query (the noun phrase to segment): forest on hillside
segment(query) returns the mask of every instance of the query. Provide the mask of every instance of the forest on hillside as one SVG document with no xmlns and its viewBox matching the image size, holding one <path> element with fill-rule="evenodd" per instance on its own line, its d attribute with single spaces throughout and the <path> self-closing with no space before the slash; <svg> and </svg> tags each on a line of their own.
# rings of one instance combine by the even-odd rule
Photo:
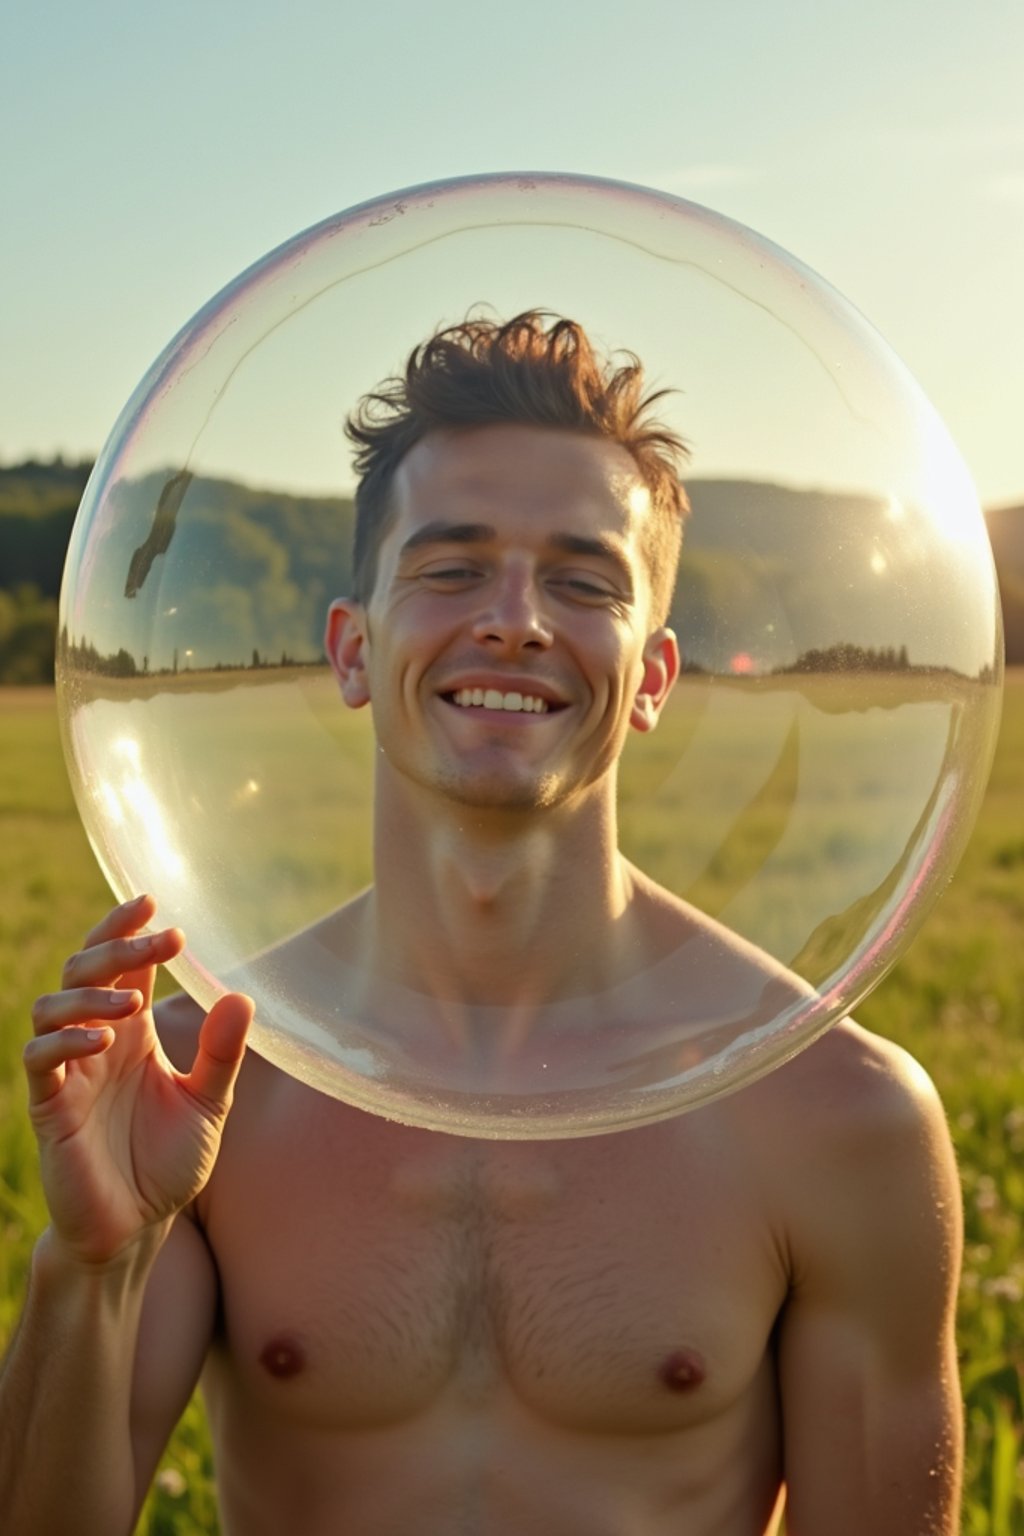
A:
<svg viewBox="0 0 1024 1536">
<path fill-rule="evenodd" d="M 65 632 L 63 643 L 100 658 L 102 668 L 134 672 L 177 670 L 179 665 L 227 668 L 279 662 L 313 663 L 321 658 L 320 631 L 330 598 L 348 590 L 354 510 L 346 497 L 302 497 L 178 472 L 113 487 L 110 499 L 125 530 L 124 545 L 95 606 L 97 626 Z M 732 628 L 747 614 L 766 613 L 768 587 L 790 608 L 803 613 L 810 640 L 806 655 L 829 648 L 822 634 L 814 637 L 814 571 L 828 561 L 853 516 L 870 528 L 875 511 L 864 499 L 746 482 L 705 481 L 688 486 L 693 509 L 686 536 L 685 560 L 672 614 L 678 624 L 702 614 L 705 633 Z M 58 594 L 74 517 L 93 465 L 59 460 L 0 468 L 0 685 L 52 682 L 58 625 Z M 1004 609 L 1007 661 L 1024 664 L 1024 511 L 1024 506 L 998 509 L 987 514 Z M 156 630 L 157 594 L 164 612 L 188 611 L 190 640 L 161 655 L 145 638 Z M 888 637 L 883 652 L 920 664 L 911 633 Z M 121 630 L 138 630 L 137 646 L 123 633 L 105 640 L 99 610 L 118 609 Z M 722 663 L 710 647 L 686 658 L 693 670 L 716 670 Z M 851 598 L 851 624 L 876 598 L 869 582 Z M 875 654 L 868 635 L 849 633 L 842 641 L 868 657 Z M 798 663 L 790 656 L 767 658 L 781 671 Z M 935 590 L 950 573 L 936 566 Z M 799 550 L 803 571 L 794 573 L 793 550 Z"/>
</svg>

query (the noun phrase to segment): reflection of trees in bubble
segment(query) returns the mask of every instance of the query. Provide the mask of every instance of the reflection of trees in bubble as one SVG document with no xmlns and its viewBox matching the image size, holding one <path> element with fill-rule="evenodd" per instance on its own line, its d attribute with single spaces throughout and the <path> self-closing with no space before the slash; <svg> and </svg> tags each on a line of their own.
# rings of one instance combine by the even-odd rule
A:
<svg viewBox="0 0 1024 1536">
<path fill-rule="evenodd" d="M 206 677 L 229 676 L 242 672 L 276 673 L 306 669 L 314 670 L 327 667 L 322 657 L 298 658 L 285 648 L 273 655 L 263 653 L 255 646 L 247 660 L 198 657 L 194 649 L 174 649 L 168 665 L 152 669 L 148 654 L 139 657 L 123 647 L 114 652 L 102 652 L 91 639 L 72 637 L 65 626 L 61 631 L 57 645 L 57 659 L 65 676 L 118 679 L 159 680 L 165 685 L 168 679 L 179 679 L 190 686 Z"/>
<path fill-rule="evenodd" d="M 103 525 L 96 531 L 97 553 L 110 540 L 110 552 L 92 561 L 79 610 L 87 621 L 88 641 L 102 656 L 114 656 L 122 647 L 138 658 L 148 655 L 151 672 L 248 666 L 255 648 L 263 661 L 311 663 L 322 659 L 322 635 L 330 599 L 349 590 L 354 509 L 347 498 L 298 496 L 183 471 L 164 470 L 118 481 L 108 490 Z M 128 541 L 132 551 L 126 584 L 124 562 L 113 558 L 117 545 Z"/>
<path fill-rule="evenodd" d="M 905 650 L 912 665 L 947 668 L 970 677 L 993 660 L 992 648 L 980 651 L 992 629 L 992 612 L 977 611 L 978 625 L 950 626 L 936 593 L 955 593 L 963 601 L 971 581 L 956 543 L 934 536 L 924 513 L 907 506 L 895 521 L 890 499 L 872 495 L 735 480 L 693 480 L 687 486 L 693 512 L 685 530 L 682 568 L 671 615 L 686 662 L 705 670 L 727 675 L 736 656 L 750 659 L 743 669 L 758 674 L 795 666 L 803 656 L 817 655 L 809 670 L 832 670 L 844 649 L 854 663 L 890 670 Z"/>
<path fill-rule="evenodd" d="M 942 590 L 956 575 L 947 569 L 956 551 L 927 551 L 928 581 L 914 569 L 914 602 L 896 602 L 886 584 L 902 579 L 890 512 L 879 498 L 737 480 L 693 480 L 687 487 L 694 508 L 686 530 L 683 563 L 672 612 L 686 671 L 728 677 L 795 673 L 945 669 L 980 678 L 998 657 L 961 654 L 935 605 L 921 597 Z M 123 564 L 99 560 L 92 576 L 84 632 L 71 637 L 87 670 L 97 674 L 133 676 L 127 657 L 139 673 L 181 673 L 319 663 L 326 610 L 332 598 L 349 590 L 354 509 L 347 498 L 319 498 L 255 489 L 233 481 L 165 471 L 118 483 L 110 492 L 111 516 L 134 536 L 135 596 L 125 601 Z M 838 559 L 842 566 L 841 601 L 830 570 Z"/>
<path fill-rule="evenodd" d="M 775 669 L 781 673 L 818 673 L 878 671 L 882 672 L 905 671 L 911 667 L 907 646 L 866 647 L 846 641 L 840 641 L 828 647 L 802 652 L 790 666 Z"/>
<path fill-rule="evenodd" d="M 153 675 L 290 668 L 321 666 L 325 658 L 296 653 L 303 650 L 302 628 L 297 629 L 295 651 L 288 647 L 286 621 L 280 616 L 274 633 L 278 638 L 268 650 L 253 645 L 247 658 L 216 654 L 218 625 L 226 632 L 229 652 L 237 635 L 252 631 L 257 603 L 253 595 L 225 586 L 206 595 L 197 607 L 196 622 L 202 628 L 202 606 L 208 601 L 213 613 L 204 631 L 204 647 L 173 648 L 169 665 L 153 670 Z M 753 686 L 770 687 L 772 678 L 794 680 L 802 676 L 874 676 L 887 673 L 915 675 L 923 679 L 958 677 L 968 681 L 991 685 L 998 675 L 995 663 L 986 664 L 971 678 L 953 668 L 917 666 L 910 661 L 906 647 L 872 650 L 841 641 L 826 650 L 802 653 L 792 665 L 748 678 L 739 677 L 734 665 L 720 672 L 689 660 L 683 670 L 688 674 L 731 683 L 747 681 Z M 92 639 L 71 637 L 66 627 L 62 629 L 57 653 L 63 667 L 79 672 L 110 677 L 150 676 L 149 654 L 140 658 L 122 646 L 115 652 L 103 653 Z M 872 707 L 895 707 L 883 693 L 871 701 Z M 304 605 L 296 605 L 296 620 L 304 618 Z M 837 709 L 862 708 L 844 700 Z M 0 621 L 0 654 L 2 659 L 2 626 Z"/>
<path fill-rule="evenodd" d="M 245 665 L 255 648 L 263 659 L 289 656 L 304 661 L 320 659 L 326 610 L 332 597 L 340 594 L 347 576 L 348 538 L 339 516 L 339 507 L 284 498 L 280 501 L 238 488 L 251 502 L 250 506 L 219 505 L 200 500 L 182 528 L 182 563 L 164 582 L 174 600 L 161 607 L 174 609 L 174 628 L 194 654 L 193 666 L 208 667 L 217 663 Z M 205 582 L 194 578 L 207 572 Z"/>
<path fill-rule="evenodd" d="M 140 663 L 134 655 L 122 646 L 115 652 L 104 654 L 88 638 L 76 639 L 70 636 L 65 626 L 61 632 L 58 647 L 58 659 L 63 669 L 78 673 L 120 678 L 128 678 L 148 673 L 148 657 L 144 657 Z"/>
</svg>

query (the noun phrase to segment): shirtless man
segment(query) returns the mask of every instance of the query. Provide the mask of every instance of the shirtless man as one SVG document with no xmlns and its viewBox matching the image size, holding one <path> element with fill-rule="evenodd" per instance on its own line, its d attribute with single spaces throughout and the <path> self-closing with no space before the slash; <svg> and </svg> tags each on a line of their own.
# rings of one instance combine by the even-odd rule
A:
<svg viewBox="0 0 1024 1536">
<path fill-rule="evenodd" d="M 944 1116 L 924 1073 L 900 1051 L 845 1020 L 788 1064 L 741 1091 L 654 1126 L 563 1142 L 484 1142 L 391 1124 L 316 1093 L 243 1050 L 250 1005 L 229 994 L 205 1018 L 183 997 L 151 1009 L 154 969 L 183 946 L 178 930 L 141 934 L 156 912 L 147 897 L 109 914 L 67 965 L 61 991 L 38 1002 L 25 1062 L 52 1223 L 36 1247 L 25 1309 L 0 1382 L 0 1505 L 15 1536 L 128 1536 L 168 1436 L 201 1374 L 209 1411 L 225 1533 L 246 1536 L 767 1536 L 785 1504 L 789 1536 L 954 1536 L 961 1440 L 952 1322 L 960 1243 L 958 1187 Z M 331 609 L 328 650 L 347 704 L 373 703 L 378 756 L 375 887 L 338 919 L 338 942 L 363 958 L 367 999 L 383 976 L 435 997 L 438 984 L 473 1011 L 599 994 L 645 976 L 685 938 L 694 917 L 623 861 L 615 844 L 614 769 L 627 731 L 654 725 L 679 664 L 666 619 L 681 508 L 668 436 L 643 427 L 639 380 L 597 367 L 582 332 L 532 316 L 499 328 L 476 324 L 436 340 L 363 425 L 356 598 Z M 473 703 L 474 689 L 503 693 L 505 710 Z M 512 693 L 544 702 L 517 712 Z"/>
</svg>

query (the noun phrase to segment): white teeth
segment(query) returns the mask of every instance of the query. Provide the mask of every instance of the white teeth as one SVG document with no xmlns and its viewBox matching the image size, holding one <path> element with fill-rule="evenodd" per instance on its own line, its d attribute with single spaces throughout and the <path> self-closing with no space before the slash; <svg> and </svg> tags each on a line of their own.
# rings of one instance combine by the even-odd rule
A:
<svg viewBox="0 0 1024 1536">
<path fill-rule="evenodd" d="M 547 701 L 536 696 L 526 695 L 514 690 L 503 694 L 496 689 L 467 688 L 458 689 L 453 695 L 454 702 L 461 707 L 483 707 L 494 710 L 503 710 L 509 712 L 522 712 L 545 713 L 549 707 Z"/>
</svg>

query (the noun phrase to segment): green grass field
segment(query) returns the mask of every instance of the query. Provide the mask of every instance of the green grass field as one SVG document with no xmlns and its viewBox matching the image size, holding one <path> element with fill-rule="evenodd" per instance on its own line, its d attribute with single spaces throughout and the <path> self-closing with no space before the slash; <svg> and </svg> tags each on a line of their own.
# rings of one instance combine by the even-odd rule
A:
<svg viewBox="0 0 1024 1536">
<path fill-rule="evenodd" d="M 946 1104 L 961 1164 L 968 1238 L 959 1321 L 968 1436 L 968 1477 L 963 1536 L 1011 1536 L 1024 1530 L 1024 1049 L 1024 821 L 1021 811 L 1024 776 L 1024 672 L 1009 678 L 997 760 L 975 833 L 954 880 L 900 964 L 857 1011 L 862 1023 L 908 1047 L 933 1075 Z M 33 997 L 56 986 L 64 959 L 111 901 L 85 837 L 69 791 L 58 739 L 52 692 L 38 690 L 0 691 L 0 1108 L 0 1341 L 16 1320 L 33 1240 L 46 1221 L 36 1176 L 34 1144 L 24 1110 L 20 1058 Z M 147 1536 L 212 1536 L 217 1529 L 208 1446 L 200 1406 L 194 1402 L 169 1447 L 139 1528 Z M 760 863 L 786 852 L 772 828 L 790 799 L 785 739 L 780 739 L 776 762 L 743 835 L 747 848 L 761 845 Z M 743 867 L 708 866 L 699 872 L 703 900 L 725 906 L 757 870 Z M 644 821 L 647 788 L 640 784 L 630 834 L 656 856 L 657 820 Z M 871 848 L 836 846 L 836 864 L 874 858 Z M 667 780 L 666 794 L 682 793 L 678 781 Z M 925 741 L 919 750 L 925 766 L 931 749 Z M 898 805 L 879 810 L 898 818 Z"/>
</svg>

